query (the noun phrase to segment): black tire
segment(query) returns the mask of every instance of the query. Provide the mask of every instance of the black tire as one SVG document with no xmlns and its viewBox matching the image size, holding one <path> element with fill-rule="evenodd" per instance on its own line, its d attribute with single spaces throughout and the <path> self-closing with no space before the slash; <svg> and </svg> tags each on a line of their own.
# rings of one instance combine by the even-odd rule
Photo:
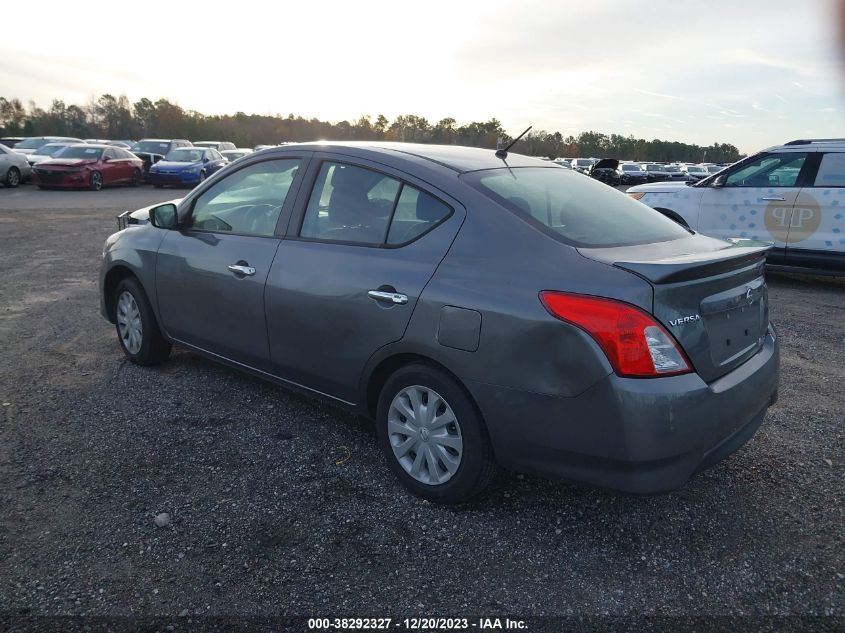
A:
<svg viewBox="0 0 845 633">
<path fill-rule="evenodd" d="M 199 179 L 198 184 L 201 184 L 205 180 L 207 176 L 205 170 L 201 171 L 199 175 Z"/>
<path fill-rule="evenodd" d="M 14 188 L 18 187 L 21 181 L 21 175 L 20 170 L 16 167 L 10 167 L 7 172 L 5 180 L 5 185 L 10 188 Z"/>
<path fill-rule="evenodd" d="M 142 174 L 140 170 L 136 169 L 133 172 L 132 179 L 130 185 L 133 187 L 138 187 L 142 180 Z"/>
<path fill-rule="evenodd" d="M 128 277 L 118 283 L 113 299 L 115 308 L 116 331 L 120 345 L 129 360 L 141 366 L 153 366 L 161 363 L 168 358 L 171 350 L 171 345 L 162 335 L 150 303 L 144 290 L 136 278 Z M 142 331 L 140 348 L 135 352 L 130 351 L 127 347 L 122 336 L 118 315 L 120 308 L 120 299 L 124 293 L 129 293 L 135 301 L 139 311 Z"/>
<path fill-rule="evenodd" d="M 391 469 L 400 481 L 414 494 L 433 502 L 445 504 L 456 504 L 464 502 L 479 494 L 489 485 L 496 473 L 497 467 L 485 424 L 476 406 L 460 384 L 449 375 L 434 366 L 421 363 L 406 366 L 396 371 L 386 382 L 379 397 L 376 420 L 379 444 Z M 405 388 L 414 385 L 430 388 L 441 396 L 452 409 L 459 423 L 463 442 L 462 458 L 457 470 L 444 484 L 430 485 L 419 481 L 406 472 L 393 452 L 388 433 L 388 413 L 394 397 Z"/>
<path fill-rule="evenodd" d="M 92 171 L 90 175 L 89 185 L 89 189 L 93 191 L 98 191 L 102 189 L 103 183 L 102 178 L 102 174 L 98 171 Z"/>
</svg>

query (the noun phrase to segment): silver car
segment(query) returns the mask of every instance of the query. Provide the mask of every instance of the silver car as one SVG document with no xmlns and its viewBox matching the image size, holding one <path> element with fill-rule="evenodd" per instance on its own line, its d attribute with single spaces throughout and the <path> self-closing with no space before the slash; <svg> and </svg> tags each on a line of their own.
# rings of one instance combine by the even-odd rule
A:
<svg viewBox="0 0 845 633">
<path fill-rule="evenodd" d="M 276 383 L 326 400 L 374 420 L 383 454 L 398 478 L 414 493 L 436 502 L 466 501 L 487 486 L 498 465 L 642 494 L 676 489 L 698 471 L 726 457 L 752 437 L 777 394 L 779 346 L 768 316 L 768 297 L 763 268 L 768 245 L 747 240 L 728 241 L 701 236 L 613 189 L 546 161 L 484 149 L 392 143 L 315 143 L 288 145 L 247 156 L 210 177 L 183 199 L 120 216 L 126 226 L 105 242 L 100 280 L 102 314 L 114 325 L 125 356 L 140 366 L 164 362 L 173 344 Z"/>
<path fill-rule="evenodd" d="M 31 176 L 31 167 L 27 160 L 26 156 L 8 148 L 4 145 L 0 144 L 0 181 L 7 187 L 15 188 L 23 181 Z"/>
</svg>

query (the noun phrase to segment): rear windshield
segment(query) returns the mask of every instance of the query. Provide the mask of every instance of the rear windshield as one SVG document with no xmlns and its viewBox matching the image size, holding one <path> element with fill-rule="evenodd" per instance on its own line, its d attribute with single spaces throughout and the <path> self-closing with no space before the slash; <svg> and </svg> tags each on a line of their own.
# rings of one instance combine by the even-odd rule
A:
<svg viewBox="0 0 845 633">
<path fill-rule="evenodd" d="M 93 159 L 98 160 L 103 151 L 103 149 L 95 147 L 75 146 L 70 146 L 61 151 L 61 159 Z"/>
<path fill-rule="evenodd" d="M 630 245 L 666 241 L 686 237 L 690 234 L 679 225 L 651 208 L 604 184 L 577 173 L 559 169 L 531 168 L 504 168 L 471 172 L 461 176 L 469 185 L 554 237 L 576 246 L 593 247 Z"/>
</svg>

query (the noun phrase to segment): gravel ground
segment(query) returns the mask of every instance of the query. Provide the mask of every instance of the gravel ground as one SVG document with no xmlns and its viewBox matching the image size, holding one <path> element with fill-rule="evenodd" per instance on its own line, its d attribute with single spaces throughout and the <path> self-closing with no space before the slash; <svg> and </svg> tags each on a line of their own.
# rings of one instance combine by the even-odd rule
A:
<svg viewBox="0 0 845 633">
<path fill-rule="evenodd" d="M 780 399 L 753 440 L 727 461 L 696 477 L 680 491 L 658 497 L 638 498 L 506 473 L 477 502 L 458 508 L 438 507 L 405 494 L 381 460 L 372 428 L 362 420 L 178 350 L 162 368 L 146 369 L 124 362 L 112 327 L 99 316 L 96 278 L 103 239 L 114 230 L 116 212 L 180 195 L 151 189 L 45 193 L 25 186 L 17 191 L 0 190 L 0 505 L 0 612 L 6 616 L 61 614 L 112 616 L 419 616 L 500 615 L 845 616 L 845 542 L 843 528 L 843 463 L 845 456 L 845 282 L 777 274 L 769 277 L 772 317 L 779 330 L 783 354 Z"/>
</svg>

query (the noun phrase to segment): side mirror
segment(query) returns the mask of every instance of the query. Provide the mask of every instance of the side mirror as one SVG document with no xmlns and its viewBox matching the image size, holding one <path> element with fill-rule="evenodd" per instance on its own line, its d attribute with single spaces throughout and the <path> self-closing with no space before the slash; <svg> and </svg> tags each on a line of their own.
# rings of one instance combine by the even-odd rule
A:
<svg viewBox="0 0 845 633">
<path fill-rule="evenodd" d="M 103 162 L 107 162 L 111 161 L 111 158 L 109 157 L 103 157 L 102 160 Z"/>
<path fill-rule="evenodd" d="M 711 186 L 715 188 L 721 188 L 726 185 L 727 177 L 726 175 L 720 175 L 714 180 Z"/>
<path fill-rule="evenodd" d="M 149 212 L 149 219 L 151 224 L 158 228 L 172 230 L 177 228 L 177 221 L 178 219 L 176 205 L 168 203 L 151 208 Z"/>
</svg>

